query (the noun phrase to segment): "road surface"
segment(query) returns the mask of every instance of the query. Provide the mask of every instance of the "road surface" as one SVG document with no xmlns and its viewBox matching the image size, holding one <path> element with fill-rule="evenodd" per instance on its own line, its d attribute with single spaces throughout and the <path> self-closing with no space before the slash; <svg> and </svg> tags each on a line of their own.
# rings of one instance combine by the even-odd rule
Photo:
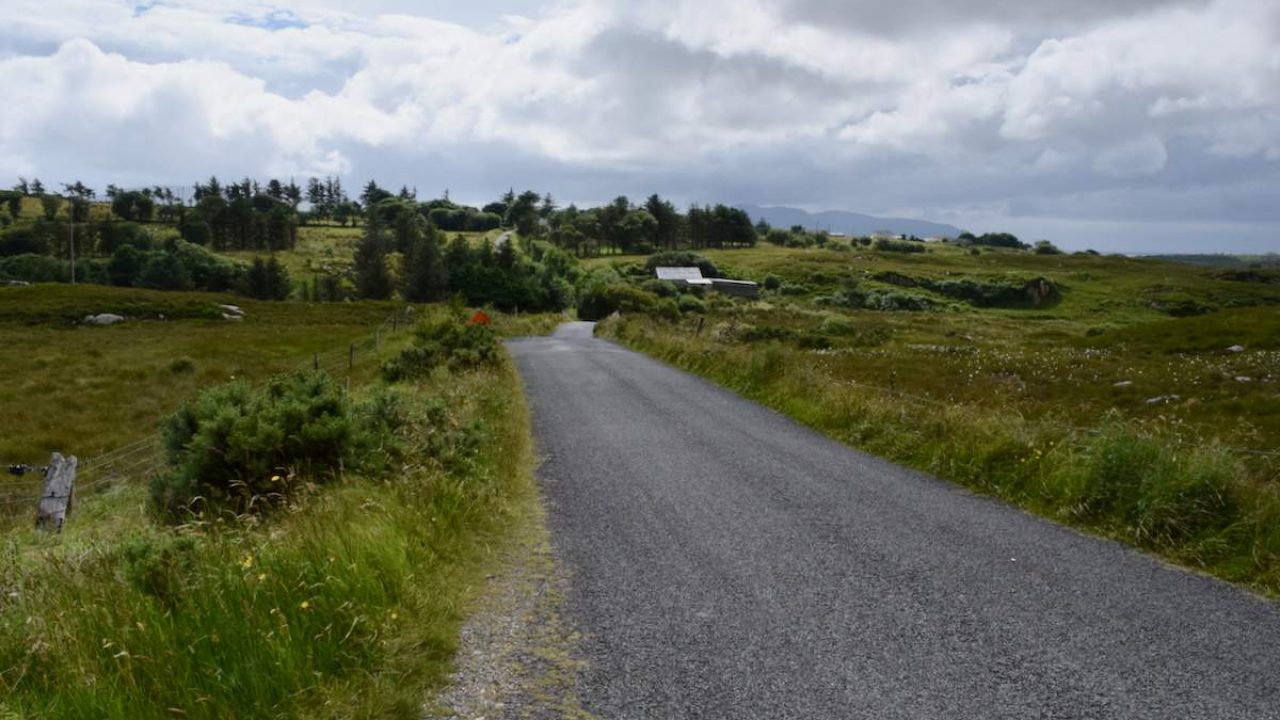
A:
<svg viewBox="0 0 1280 720">
<path fill-rule="evenodd" d="M 554 548 L 570 577 L 564 617 L 584 635 L 579 648 L 587 663 L 578 688 L 584 707 L 603 718 L 1280 718 L 1280 607 L 1224 583 L 1171 568 L 1118 544 L 1088 537 L 840 445 L 775 413 L 680 371 L 591 336 L 590 323 L 563 326 L 553 337 L 510 342 L 530 396 Z"/>
</svg>

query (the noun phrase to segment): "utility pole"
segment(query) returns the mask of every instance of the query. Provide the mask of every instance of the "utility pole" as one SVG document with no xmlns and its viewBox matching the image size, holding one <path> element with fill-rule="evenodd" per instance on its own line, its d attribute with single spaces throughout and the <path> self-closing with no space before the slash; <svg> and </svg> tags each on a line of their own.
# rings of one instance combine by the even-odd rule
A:
<svg viewBox="0 0 1280 720">
<path fill-rule="evenodd" d="M 69 209 L 70 225 L 70 284 L 75 285 L 75 243 L 74 239 L 75 219 L 74 217 L 76 206 L 74 199 L 72 199 Z"/>
</svg>

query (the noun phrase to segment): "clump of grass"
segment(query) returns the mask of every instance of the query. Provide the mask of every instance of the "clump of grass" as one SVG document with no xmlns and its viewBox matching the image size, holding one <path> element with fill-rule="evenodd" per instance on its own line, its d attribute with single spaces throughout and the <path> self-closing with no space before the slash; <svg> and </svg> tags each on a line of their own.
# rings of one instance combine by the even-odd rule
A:
<svg viewBox="0 0 1280 720">
<path fill-rule="evenodd" d="M 196 366 L 195 361 L 189 357 L 183 356 L 170 361 L 168 368 L 169 372 L 173 374 L 183 374 L 195 372 Z"/>
</svg>

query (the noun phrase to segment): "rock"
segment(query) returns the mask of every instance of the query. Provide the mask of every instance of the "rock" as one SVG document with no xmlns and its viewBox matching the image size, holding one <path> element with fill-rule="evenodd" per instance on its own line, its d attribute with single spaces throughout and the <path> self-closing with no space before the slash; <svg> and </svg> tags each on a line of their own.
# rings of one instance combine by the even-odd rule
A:
<svg viewBox="0 0 1280 720">
<path fill-rule="evenodd" d="M 244 314 L 242 310 L 239 306 L 227 304 L 220 304 L 218 307 L 223 310 L 225 314 L 229 314 L 242 316 Z"/>
<path fill-rule="evenodd" d="M 1242 353 L 1246 349 L 1241 345 L 1237 344 L 1231 346 L 1227 348 L 1227 352 L 1236 353 Z"/>
<path fill-rule="evenodd" d="M 1253 381 L 1252 377 L 1244 376 L 1235 376 L 1234 380 L 1241 383 L 1249 383 Z"/>
<path fill-rule="evenodd" d="M 222 317 L 224 320 L 233 321 L 241 321 L 244 319 L 243 315 L 237 315 L 229 313 L 223 313 Z"/>
<path fill-rule="evenodd" d="M 1179 401 L 1181 399 L 1179 395 L 1172 394 L 1153 397 L 1148 399 L 1144 402 L 1150 406 L 1165 404 Z"/>
<path fill-rule="evenodd" d="M 107 326 L 119 323 L 124 321 L 125 317 L 115 314 L 105 313 L 94 315 L 89 315 L 84 318 L 84 322 L 90 325 Z"/>
<path fill-rule="evenodd" d="M 7 280 L 4 284 L 8 287 L 30 287 L 31 283 L 26 281 L 20 280 Z"/>
<path fill-rule="evenodd" d="M 1113 387 L 1119 388 L 1132 386 L 1133 382 L 1129 380 L 1123 380 L 1125 381 L 1120 381 L 1113 384 Z"/>
</svg>

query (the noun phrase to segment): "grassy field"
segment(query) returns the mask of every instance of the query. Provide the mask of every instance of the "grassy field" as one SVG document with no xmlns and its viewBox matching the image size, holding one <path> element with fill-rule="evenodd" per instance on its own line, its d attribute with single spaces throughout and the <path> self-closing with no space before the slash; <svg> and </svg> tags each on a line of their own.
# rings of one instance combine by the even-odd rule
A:
<svg viewBox="0 0 1280 720">
<path fill-rule="evenodd" d="M 0 717 L 62 718 L 261 717 L 419 718 L 432 690 L 446 681 L 461 621 L 497 555 L 538 516 L 530 432 L 518 376 L 506 356 L 493 368 L 437 372 L 391 388 L 408 417 L 400 458 L 386 475 L 344 472 L 337 481 L 303 490 L 281 513 L 169 525 L 151 511 L 145 475 L 127 476 L 81 494 L 62 534 L 42 534 L 30 528 L 31 505 L 23 503 L 0 524 Z M 316 358 L 360 403 L 381 393 L 378 366 L 405 346 L 411 334 L 382 326 L 376 351 L 370 333 L 394 310 L 391 303 L 240 303 L 246 320 L 225 321 L 216 307 L 229 297 L 92 287 L 38 286 L 0 290 L 1 365 L 12 379 L 2 395 L 6 460 L 44 463 L 51 448 L 87 457 L 155 431 L 158 420 L 199 391 L 237 378 L 256 381 Z M 495 328 L 504 335 L 538 334 L 554 326 L 561 317 L 494 315 Z M 121 312 L 130 320 L 112 328 L 75 325 L 72 319 L 103 310 Z M 355 368 L 348 373 L 348 347 L 362 340 Z M 417 318 L 446 312 L 440 306 L 414 308 Z"/>
<path fill-rule="evenodd" d="M 1051 255 L 944 247 L 911 255 L 862 249 L 842 252 L 762 247 L 751 250 L 706 252 L 724 274 L 770 283 L 759 301 L 706 297 L 703 312 L 685 312 L 677 321 L 635 313 L 604 323 L 601 333 L 745 393 L 841 440 L 1066 521 L 1161 552 L 1171 558 L 1271 592 L 1280 591 L 1280 418 L 1280 285 L 1224 279 L 1208 268 L 1118 257 Z M 972 303 L 956 289 L 1021 287 L 1043 278 L 1058 290 L 1037 304 L 1005 293 L 1006 308 Z"/>
<path fill-rule="evenodd" d="M 394 311 L 394 303 L 335 303 L 320 305 L 260 302 L 229 295 L 162 292 L 94 286 L 43 285 L 23 288 L 0 288 L 0 364 L 9 379 L 0 389 L 0 461 L 42 464 L 53 450 L 88 457 L 121 445 L 154 430 L 157 421 L 198 388 L 237 377 L 259 379 L 293 367 L 318 353 L 343 352 L 351 341 L 368 334 Z M 129 320 L 111 327 L 93 327 L 79 322 L 86 314 L 119 313 Z M 235 304 L 244 311 L 244 321 L 224 320 L 219 304 Z"/>
</svg>

